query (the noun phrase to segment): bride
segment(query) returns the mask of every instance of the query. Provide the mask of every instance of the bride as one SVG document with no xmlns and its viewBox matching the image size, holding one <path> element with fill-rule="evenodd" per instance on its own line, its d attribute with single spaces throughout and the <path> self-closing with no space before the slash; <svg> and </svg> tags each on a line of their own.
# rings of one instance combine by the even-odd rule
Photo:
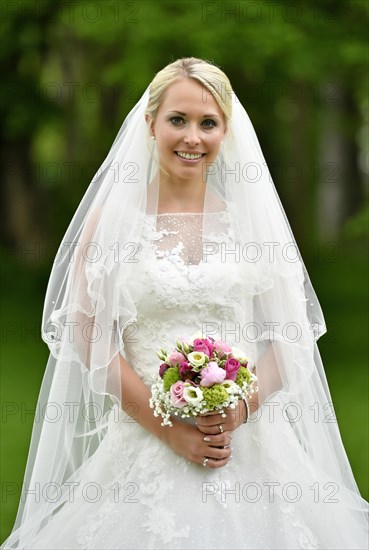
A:
<svg viewBox="0 0 369 550">
<path fill-rule="evenodd" d="M 160 70 L 124 122 L 102 166 L 93 179 L 70 224 L 56 256 L 45 299 L 42 336 L 51 350 L 38 401 L 41 421 L 35 421 L 19 509 L 13 530 L 1 548 L 54 549 L 359 549 L 368 547 L 368 506 L 359 494 L 339 433 L 316 340 L 326 332 L 323 314 L 297 247 L 251 123 L 223 71 L 211 63 L 195 58 L 182 58 Z M 177 339 L 208 338 L 242 349 L 258 379 L 258 390 L 249 401 L 239 400 L 237 408 L 184 420 L 172 417 L 173 427 L 164 426 L 149 406 L 150 387 L 159 371 L 158 350 L 173 351 Z"/>
</svg>

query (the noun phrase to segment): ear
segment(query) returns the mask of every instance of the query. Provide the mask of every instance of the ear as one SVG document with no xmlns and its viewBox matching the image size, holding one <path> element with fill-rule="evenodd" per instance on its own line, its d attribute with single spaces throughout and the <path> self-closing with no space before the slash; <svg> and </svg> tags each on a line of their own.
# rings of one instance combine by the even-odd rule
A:
<svg viewBox="0 0 369 550">
<path fill-rule="evenodd" d="M 145 117 L 146 122 L 149 127 L 149 132 L 152 137 L 154 134 L 154 122 L 152 118 L 150 122 L 150 118 L 149 115 L 146 114 Z"/>
</svg>

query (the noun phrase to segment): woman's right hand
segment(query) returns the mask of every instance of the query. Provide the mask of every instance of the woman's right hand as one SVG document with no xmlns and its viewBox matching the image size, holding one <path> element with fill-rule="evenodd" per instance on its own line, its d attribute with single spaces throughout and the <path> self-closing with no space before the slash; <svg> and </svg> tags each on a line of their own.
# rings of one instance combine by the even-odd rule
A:
<svg viewBox="0 0 369 550">
<path fill-rule="evenodd" d="M 173 427 L 167 427 L 167 435 L 166 442 L 171 449 L 177 454 L 191 461 L 202 465 L 205 457 L 209 459 L 206 465 L 209 468 L 219 468 L 225 466 L 230 459 L 232 452 L 231 443 L 232 435 L 230 431 L 225 431 L 220 434 L 207 436 L 212 441 L 204 441 L 204 434 L 200 432 L 196 426 L 172 419 Z"/>
</svg>

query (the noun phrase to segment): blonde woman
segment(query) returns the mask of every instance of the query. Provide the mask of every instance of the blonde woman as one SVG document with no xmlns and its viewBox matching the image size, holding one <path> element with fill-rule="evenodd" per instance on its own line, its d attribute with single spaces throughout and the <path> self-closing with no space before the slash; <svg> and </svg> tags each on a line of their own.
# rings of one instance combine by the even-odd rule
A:
<svg viewBox="0 0 369 550">
<path fill-rule="evenodd" d="M 49 281 L 43 317 L 43 337 L 51 351 L 39 397 L 42 420 L 35 423 L 25 477 L 23 493 L 14 529 L 1 548 L 94 549 L 227 549 L 366 548 L 368 504 L 359 495 L 336 423 L 324 421 L 331 399 L 317 345 L 318 338 L 326 332 L 323 314 L 297 247 L 251 123 L 223 70 L 208 61 L 191 57 L 174 61 L 158 72 L 124 122 L 105 161 L 90 184 L 62 242 Z M 240 350 L 257 376 L 259 390 L 251 399 L 239 401 L 236 408 L 185 419 L 173 416 L 173 427 L 165 426 L 149 405 L 150 387 L 159 371 L 158 349 L 173 349 L 178 338 L 203 340 L 209 337 Z M 59 413 L 53 423 L 48 413 L 52 406 Z"/>
</svg>

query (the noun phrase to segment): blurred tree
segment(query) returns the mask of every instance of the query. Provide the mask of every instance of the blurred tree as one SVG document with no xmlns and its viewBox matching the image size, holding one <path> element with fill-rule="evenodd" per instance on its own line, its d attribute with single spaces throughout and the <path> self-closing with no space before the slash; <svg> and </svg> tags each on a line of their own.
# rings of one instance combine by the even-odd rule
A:
<svg viewBox="0 0 369 550">
<path fill-rule="evenodd" d="M 2 143 L 1 162 L 5 183 L 1 192 L 1 210 L 0 221 L 2 235 L 11 247 L 23 243 L 35 243 L 44 241 L 47 225 L 42 223 L 41 213 L 45 211 L 47 195 L 41 184 L 42 169 L 37 159 L 33 159 L 31 154 L 32 146 L 38 130 L 45 123 L 51 125 L 56 122 L 59 112 L 57 105 L 49 100 L 40 90 L 41 74 L 46 63 L 50 46 L 46 37 L 57 7 L 53 2 L 45 1 L 25 13 L 26 4 L 15 3 L 4 5 L 2 15 L 2 43 L 1 56 L 3 65 L 2 72 L 2 99 L 0 108 L 2 117 Z"/>
<path fill-rule="evenodd" d="M 6 174 L 2 197 L 1 229 L 6 240 L 16 243 L 60 239 L 85 189 L 104 157 L 125 116 L 139 98 L 155 72 L 174 59 L 194 55 L 213 61 L 225 70 L 256 128 L 266 158 L 301 249 L 306 252 L 312 239 L 336 238 L 346 219 L 361 209 L 365 198 L 365 176 L 359 162 L 362 144 L 357 137 L 363 123 L 360 103 L 368 91 L 366 75 L 368 4 L 357 0 L 325 2 L 302 0 L 294 3 L 274 2 L 186 2 L 162 1 L 57 3 L 46 0 L 27 10 L 17 2 L 6 13 L 4 29 L 3 139 L 4 143 L 2 164 Z"/>
</svg>

